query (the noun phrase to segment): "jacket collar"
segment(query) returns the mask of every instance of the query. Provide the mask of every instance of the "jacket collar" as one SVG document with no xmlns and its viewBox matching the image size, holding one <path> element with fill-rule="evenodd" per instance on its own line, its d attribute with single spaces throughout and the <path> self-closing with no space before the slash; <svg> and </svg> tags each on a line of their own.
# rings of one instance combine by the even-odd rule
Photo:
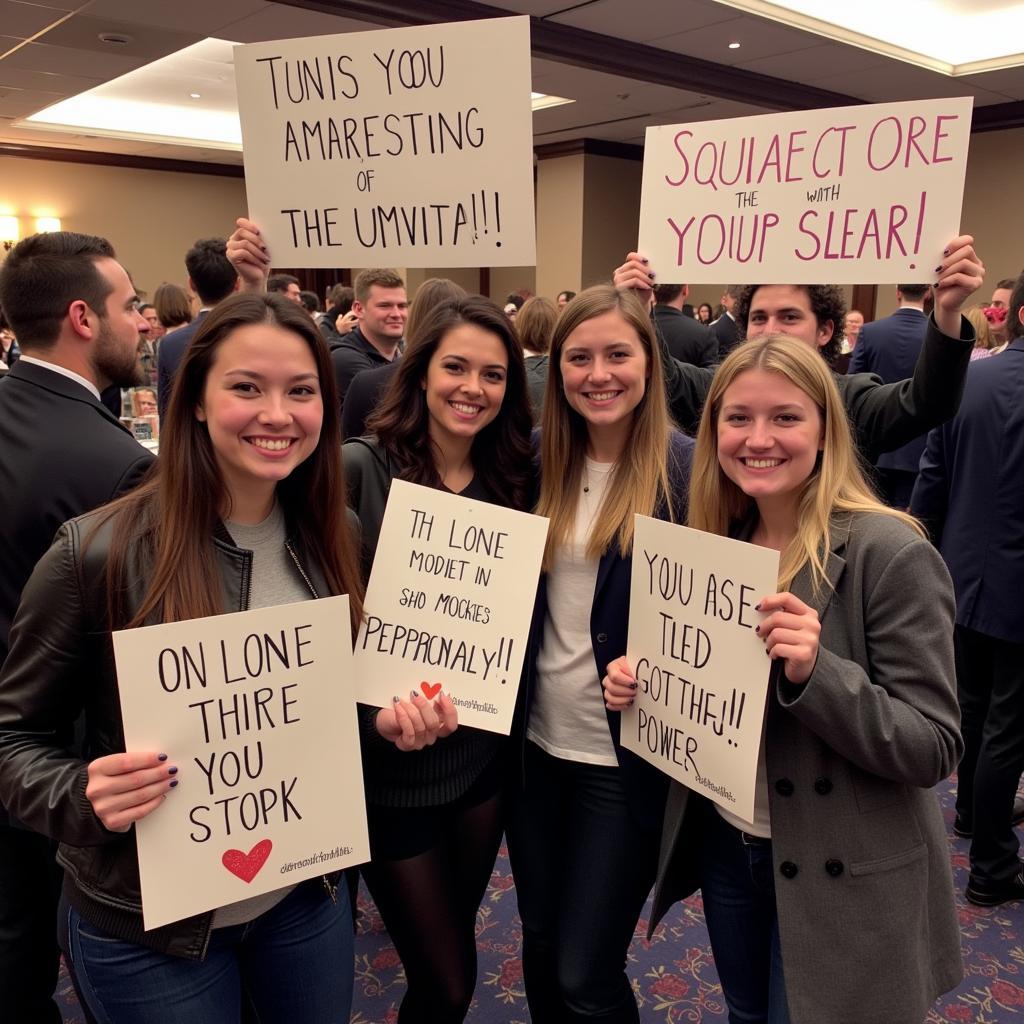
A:
<svg viewBox="0 0 1024 1024">
<path fill-rule="evenodd" d="M 88 391 L 70 378 L 38 364 L 19 359 L 6 376 L 10 380 L 20 380 L 48 391 L 63 398 L 85 404 L 127 433 L 132 434 L 111 412 Z"/>
<path fill-rule="evenodd" d="M 798 572 L 790 588 L 792 593 L 814 609 L 818 615 L 819 621 L 823 619 L 833 594 L 846 567 L 845 553 L 850 535 L 850 521 L 848 517 L 833 518 L 830 527 L 828 546 L 824 558 L 826 579 L 815 592 L 810 567 L 806 565 Z"/>
</svg>

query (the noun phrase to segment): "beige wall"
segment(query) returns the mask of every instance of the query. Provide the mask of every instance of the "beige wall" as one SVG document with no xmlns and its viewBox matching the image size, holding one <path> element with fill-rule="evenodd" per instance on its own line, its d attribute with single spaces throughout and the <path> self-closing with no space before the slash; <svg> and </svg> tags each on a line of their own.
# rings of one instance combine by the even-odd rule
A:
<svg viewBox="0 0 1024 1024">
<path fill-rule="evenodd" d="M 185 284 L 184 254 L 198 238 L 229 235 L 236 217 L 245 214 L 247 206 L 243 179 L 210 175 L 133 169 L 36 160 L 0 156 L 0 213 L 18 214 L 23 235 L 33 232 L 31 218 L 43 215 L 60 217 L 63 229 L 108 237 L 138 288 L 151 295 L 163 280 Z"/>
<path fill-rule="evenodd" d="M 562 290 L 579 291 L 582 283 L 583 265 L 585 156 L 579 154 L 540 160 L 537 166 L 537 250 L 536 293 L 553 299 Z"/>
<path fill-rule="evenodd" d="M 586 155 L 585 161 L 584 206 L 581 283 L 583 287 L 609 282 L 614 269 L 623 262 L 627 253 L 636 248 L 638 238 L 642 166 L 641 161 L 593 155 Z"/>
</svg>

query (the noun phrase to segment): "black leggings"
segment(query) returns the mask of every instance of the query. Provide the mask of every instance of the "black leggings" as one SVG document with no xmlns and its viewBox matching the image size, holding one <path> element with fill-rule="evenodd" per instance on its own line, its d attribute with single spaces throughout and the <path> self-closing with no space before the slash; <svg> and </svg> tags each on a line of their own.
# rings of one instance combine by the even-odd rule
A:
<svg viewBox="0 0 1024 1024">
<path fill-rule="evenodd" d="M 659 833 L 642 830 L 631 815 L 618 768 L 591 765 L 552 757 L 529 741 L 526 745 L 525 790 L 518 795 L 509 813 L 508 843 L 523 931 L 523 962 L 526 993 L 533 1024 L 564 1024 L 599 1021 L 603 1024 L 638 1024 L 639 1014 L 625 969 L 627 950 L 656 874 Z"/>
<path fill-rule="evenodd" d="M 471 1004 L 476 981 L 476 916 L 493 868 L 503 829 L 501 794 L 493 794 L 481 801 L 464 807 L 435 809 L 445 819 L 434 844 L 424 851 L 402 859 L 375 859 L 360 869 L 405 969 L 407 989 L 398 1012 L 398 1024 L 461 1024 Z M 429 811 L 388 811 L 388 816 L 398 819 L 404 814 L 419 816 Z"/>
</svg>

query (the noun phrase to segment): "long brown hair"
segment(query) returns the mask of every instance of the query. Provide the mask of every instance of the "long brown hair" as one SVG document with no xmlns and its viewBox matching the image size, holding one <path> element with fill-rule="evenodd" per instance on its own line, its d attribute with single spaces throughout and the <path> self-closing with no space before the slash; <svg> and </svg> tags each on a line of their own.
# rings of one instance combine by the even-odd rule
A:
<svg viewBox="0 0 1024 1024">
<path fill-rule="evenodd" d="M 553 332 L 541 428 L 541 482 L 537 513 L 550 519 L 543 568 L 550 570 L 557 550 L 568 543 L 574 530 L 588 440 L 587 422 L 565 399 L 561 362 L 562 351 L 569 336 L 581 323 L 617 310 L 636 333 L 646 356 L 648 374 L 644 395 L 634 411 L 631 441 L 618 459 L 586 547 L 587 557 L 598 558 L 615 542 L 624 556 L 632 550 L 634 514 L 652 515 L 663 502 L 673 514 L 668 473 L 668 447 L 672 426 L 667 406 L 661 361 L 651 321 L 638 299 L 628 290 L 618 291 L 608 284 L 583 290 L 564 307 Z"/>
<path fill-rule="evenodd" d="M 195 417 L 219 346 L 238 328 L 253 324 L 272 324 L 292 332 L 308 344 L 316 364 L 323 403 L 323 421 L 320 439 L 312 454 L 276 487 L 289 532 L 304 554 L 320 567 L 332 593 L 349 595 L 353 631 L 361 620 L 363 591 L 354 536 L 348 521 L 341 457 L 339 413 L 334 377 L 326 343 L 302 307 L 278 295 L 237 294 L 224 300 L 206 316 L 183 357 L 161 432 L 161 449 L 154 474 L 136 490 L 108 506 L 108 514 L 116 516 L 108 568 L 108 594 L 112 628 L 132 628 L 155 618 L 167 622 L 223 613 L 222 584 L 217 571 L 213 538 L 231 501 L 219 471 L 206 425 Z M 130 568 L 138 549 L 150 554 L 149 584 L 141 603 L 132 612 L 125 601 Z"/>
<path fill-rule="evenodd" d="M 420 316 L 389 387 L 366 427 L 399 465 L 401 479 L 436 488 L 442 485 L 428 428 L 429 414 L 422 382 L 426 379 L 429 363 L 446 334 L 461 324 L 472 324 L 498 337 L 504 346 L 508 361 L 505 393 L 497 416 L 474 436 L 471 452 L 474 472 L 501 503 L 516 509 L 525 509 L 530 499 L 530 435 L 532 426 L 522 349 L 507 318 L 493 302 L 479 295 L 438 304 Z"/>
<path fill-rule="evenodd" d="M 800 489 L 795 535 L 780 558 L 779 587 L 788 588 L 803 565 L 809 565 L 815 590 L 826 580 L 824 556 L 827 549 L 830 522 L 834 513 L 873 512 L 898 518 L 923 535 L 920 524 L 910 516 L 881 504 L 871 489 L 862 471 L 846 412 L 828 364 L 806 343 L 781 334 L 746 341 L 731 353 L 716 371 L 704 407 L 697 436 L 691 477 L 688 526 L 726 536 L 731 526 L 753 514 L 757 503 L 726 475 L 718 460 L 718 422 L 725 392 L 740 374 L 750 370 L 762 370 L 779 374 L 806 394 L 817 406 L 824 428 L 823 448 L 815 468 Z"/>
</svg>

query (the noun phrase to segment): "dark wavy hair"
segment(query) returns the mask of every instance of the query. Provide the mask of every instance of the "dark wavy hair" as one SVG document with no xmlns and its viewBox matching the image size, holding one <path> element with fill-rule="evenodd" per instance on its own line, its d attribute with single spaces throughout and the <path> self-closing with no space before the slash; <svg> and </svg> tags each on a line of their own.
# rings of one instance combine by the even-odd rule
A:
<svg viewBox="0 0 1024 1024">
<path fill-rule="evenodd" d="M 140 487 L 107 507 L 110 515 L 117 514 L 108 567 L 108 593 L 112 628 L 138 626 L 155 617 L 165 622 L 222 613 L 222 583 L 215 569 L 214 537 L 231 502 L 219 470 L 206 424 L 195 417 L 218 349 L 237 329 L 254 324 L 274 324 L 300 337 L 308 345 L 316 364 L 323 404 L 323 420 L 320 439 L 312 454 L 276 487 L 289 532 L 305 555 L 321 568 L 332 594 L 349 594 L 353 631 L 361 620 L 363 592 L 355 537 L 349 524 L 340 448 L 340 415 L 332 366 L 325 341 L 303 307 L 280 295 L 237 294 L 222 301 L 204 318 L 179 368 L 161 432 L 161 451 L 153 473 Z M 147 593 L 129 620 L 122 592 L 132 554 L 139 547 L 152 553 Z"/>
<path fill-rule="evenodd" d="M 530 501 L 530 437 L 532 425 L 522 348 L 505 314 L 490 300 L 477 295 L 442 303 L 425 312 L 408 338 L 406 350 L 388 389 L 366 427 L 399 465 L 402 480 L 438 488 L 442 482 L 436 466 L 435 449 L 428 430 L 429 415 L 423 385 L 431 359 L 445 336 L 461 324 L 471 324 L 497 336 L 505 347 L 508 359 L 505 394 L 498 415 L 475 436 L 472 447 L 473 470 L 501 503 L 516 509 L 526 509 Z"/>
<path fill-rule="evenodd" d="M 842 292 L 836 285 L 796 285 L 807 293 L 812 311 L 819 327 L 827 322 L 833 323 L 833 333 L 828 342 L 818 350 L 828 364 L 832 365 L 841 350 L 847 306 Z M 734 313 L 739 329 L 741 337 L 745 339 L 750 308 L 754 294 L 762 285 L 746 285 L 740 291 Z"/>
<path fill-rule="evenodd" d="M 1024 335 L 1024 326 L 1021 322 L 1021 311 L 1024 306 L 1024 272 L 1012 284 L 1012 292 L 1007 315 L 1007 337 L 1011 342 Z M 1000 283 L 999 288 L 1004 286 Z"/>
</svg>

